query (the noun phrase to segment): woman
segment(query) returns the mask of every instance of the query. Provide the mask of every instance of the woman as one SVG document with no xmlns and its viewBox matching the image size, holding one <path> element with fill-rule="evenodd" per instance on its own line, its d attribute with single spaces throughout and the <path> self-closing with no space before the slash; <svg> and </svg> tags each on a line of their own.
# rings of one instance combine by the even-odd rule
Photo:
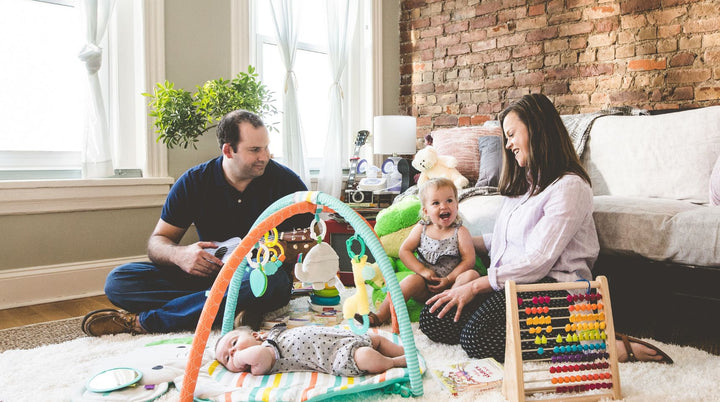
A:
<svg viewBox="0 0 720 402">
<path fill-rule="evenodd" d="M 567 131 L 557 111 L 548 98 L 540 94 L 527 95 L 504 110 L 500 115 L 505 152 L 499 190 L 505 198 L 494 227 L 494 232 L 473 239 L 477 253 L 489 253 L 490 263 L 487 276 L 481 278 L 475 270 L 466 271 L 456 279 L 456 286 L 430 298 L 420 316 L 420 329 L 433 341 L 461 345 L 468 355 L 475 358 L 491 357 L 504 362 L 505 338 L 505 309 L 504 284 L 507 279 L 518 283 L 563 282 L 592 279 L 591 269 L 599 253 L 599 245 L 593 218 L 593 195 L 589 177 L 579 161 Z M 670 358 L 656 348 L 627 337 L 625 342 L 617 341 L 619 361 L 635 360 L 673 362 Z M 559 297 L 568 293 L 556 292 Z"/>
</svg>

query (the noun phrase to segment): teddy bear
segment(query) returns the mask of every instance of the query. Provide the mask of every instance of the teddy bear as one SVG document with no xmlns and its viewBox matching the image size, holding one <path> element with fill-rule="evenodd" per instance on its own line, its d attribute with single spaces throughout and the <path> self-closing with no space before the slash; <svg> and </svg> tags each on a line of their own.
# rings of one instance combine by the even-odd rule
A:
<svg viewBox="0 0 720 402">
<path fill-rule="evenodd" d="M 418 150 L 412 162 L 412 166 L 416 169 L 421 172 L 417 182 L 418 185 L 421 185 L 429 179 L 443 177 L 453 181 L 457 189 L 461 189 L 467 186 L 469 182 L 457 169 L 457 160 L 455 157 L 446 155 L 438 155 L 436 149 L 431 145 L 427 145 L 425 148 Z"/>
</svg>

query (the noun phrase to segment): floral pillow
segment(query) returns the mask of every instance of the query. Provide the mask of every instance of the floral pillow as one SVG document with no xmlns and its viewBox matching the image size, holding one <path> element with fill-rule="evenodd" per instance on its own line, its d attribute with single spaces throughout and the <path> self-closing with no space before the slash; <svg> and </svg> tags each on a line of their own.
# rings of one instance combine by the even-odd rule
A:
<svg viewBox="0 0 720 402">
<path fill-rule="evenodd" d="M 717 206 L 720 205 L 720 155 L 715 164 L 710 178 L 709 193 L 709 198 L 711 205 Z"/>
</svg>

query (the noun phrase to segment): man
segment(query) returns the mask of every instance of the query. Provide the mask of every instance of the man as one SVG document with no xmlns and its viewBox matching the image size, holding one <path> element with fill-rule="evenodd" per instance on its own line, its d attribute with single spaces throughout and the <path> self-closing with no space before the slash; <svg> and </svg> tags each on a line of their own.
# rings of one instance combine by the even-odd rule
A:
<svg viewBox="0 0 720 402">
<path fill-rule="evenodd" d="M 172 186 L 162 210 L 161 216 L 148 242 L 148 255 L 151 262 L 136 262 L 117 267 L 106 278 L 105 292 L 110 302 L 128 311 L 109 309 L 97 310 L 86 315 L 82 323 L 83 331 L 91 336 L 121 333 L 160 333 L 195 329 L 206 299 L 206 295 L 223 264 L 221 260 L 204 249 L 218 247 L 213 241 L 223 241 L 235 237 L 244 237 L 260 214 L 275 201 L 288 194 L 308 189 L 294 172 L 270 159 L 268 131 L 258 116 L 241 109 L 225 115 L 217 127 L 217 135 L 222 155 L 190 169 Z M 241 285 L 236 310 L 241 312 L 244 324 L 257 327 L 262 314 L 286 305 L 289 301 L 292 283 L 290 277 L 282 270 L 268 277 L 267 291 L 258 299 L 250 291 L 248 269 Z M 285 230 L 309 226 L 312 215 L 297 215 L 284 222 L 280 229 Z M 195 225 L 200 241 L 186 246 L 178 245 L 191 223 Z M 215 320 L 215 325 L 222 322 L 223 303 Z"/>
</svg>

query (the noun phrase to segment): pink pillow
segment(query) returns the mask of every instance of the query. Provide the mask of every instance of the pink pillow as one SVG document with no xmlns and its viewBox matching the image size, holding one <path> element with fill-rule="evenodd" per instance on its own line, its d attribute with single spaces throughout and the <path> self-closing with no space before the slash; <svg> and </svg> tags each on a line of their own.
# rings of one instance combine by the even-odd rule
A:
<svg viewBox="0 0 720 402">
<path fill-rule="evenodd" d="M 478 174 L 480 167 L 480 153 L 478 147 L 478 138 L 482 136 L 494 135 L 501 136 L 503 131 L 498 127 L 467 126 L 469 127 L 458 127 L 438 129 L 431 132 L 433 140 L 433 146 L 439 155 L 447 155 L 454 156 L 458 162 L 457 170 L 468 179 L 472 186 L 478 179 Z"/>
<path fill-rule="evenodd" d="M 709 194 L 710 203 L 715 206 L 720 205 L 720 155 L 717 159 L 710 177 Z"/>
</svg>

